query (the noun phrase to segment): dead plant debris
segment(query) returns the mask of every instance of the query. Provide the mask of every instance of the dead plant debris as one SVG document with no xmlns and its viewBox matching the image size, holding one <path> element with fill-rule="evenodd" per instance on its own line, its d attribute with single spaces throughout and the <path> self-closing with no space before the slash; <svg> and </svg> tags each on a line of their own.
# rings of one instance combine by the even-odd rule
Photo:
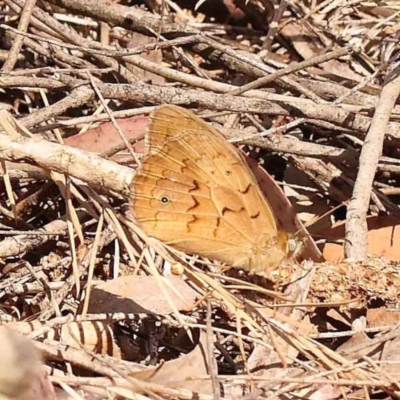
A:
<svg viewBox="0 0 400 400">
<path fill-rule="evenodd" d="M 136 2 L 103 0 L 0 0 L 0 212 L 0 322 L 0 397 L 11 399 L 209 399 L 308 398 L 312 399 L 355 398 L 378 399 L 399 397 L 399 295 L 400 139 L 399 70 L 400 5 L 398 1 L 246 0 L 145 0 Z M 129 187 L 142 156 L 149 115 L 161 103 L 186 107 L 214 126 L 244 152 L 275 215 L 279 228 L 290 233 L 297 243 L 296 252 L 268 276 L 229 269 L 210 260 L 178 252 L 146 236 L 134 222 L 128 206 Z"/>
</svg>

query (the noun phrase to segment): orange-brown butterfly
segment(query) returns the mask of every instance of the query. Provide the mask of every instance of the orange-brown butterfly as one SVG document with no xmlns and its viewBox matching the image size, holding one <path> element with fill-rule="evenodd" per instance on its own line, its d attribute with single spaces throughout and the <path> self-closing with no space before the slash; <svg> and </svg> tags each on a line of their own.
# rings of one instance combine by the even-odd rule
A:
<svg viewBox="0 0 400 400">
<path fill-rule="evenodd" d="M 230 266 L 241 268 L 254 272 L 269 271 L 277 266 L 288 253 L 288 235 L 278 229 L 271 207 L 263 195 L 253 174 L 243 157 L 218 131 L 189 111 L 176 106 L 167 105 L 158 107 L 151 116 L 146 138 L 146 148 L 144 157 L 131 186 L 132 194 L 130 204 L 134 218 L 148 236 L 156 238 L 179 250 L 222 262 Z"/>
</svg>

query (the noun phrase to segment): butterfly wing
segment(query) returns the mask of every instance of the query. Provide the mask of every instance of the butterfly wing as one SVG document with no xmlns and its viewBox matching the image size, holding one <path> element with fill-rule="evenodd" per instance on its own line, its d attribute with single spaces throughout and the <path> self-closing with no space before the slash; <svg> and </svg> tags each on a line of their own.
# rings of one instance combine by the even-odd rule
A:
<svg viewBox="0 0 400 400">
<path fill-rule="evenodd" d="M 175 106 L 161 106 L 152 114 L 146 138 L 146 154 L 132 185 L 131 205 L 134 217 L 148 235 L 156 238 L 180 250 L 215 259 L 230 265 L 248 269 L 263 269 L 264 266 L 255 265 L 268 261 L 268 256 L 260 259 L 261 253 L 267 249 L 271 254 L 276 247 L 277 231 L 275 220 L 269 205 L 261 193 L 253 174 L 237 150 L 223 138 L 221 134 L 189 111 Z"/>
</svg>

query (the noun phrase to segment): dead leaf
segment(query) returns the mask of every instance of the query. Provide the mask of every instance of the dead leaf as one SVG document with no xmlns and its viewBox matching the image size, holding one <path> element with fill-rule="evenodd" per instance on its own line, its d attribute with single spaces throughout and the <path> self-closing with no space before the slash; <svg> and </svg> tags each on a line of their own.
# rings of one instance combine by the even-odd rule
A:
<svg viewBox="0 0 400 400">
<path fill-rule="evenodd" d="M 131 375 L 137 378 L 152 382 L 174 386 L 176 387 L 189 389 L 204 394 L 212 394 L 212 388 L 210 380 L 200 379 L 209 374 L 208 371 L 206 356 L 207 352 L 206 347 L 206 333 L 201 333 L 198 337 L 194 350 L 176 359 L 148 369 L 144 371 L 139 371 Z"/>
<path fill-rule="evenodd" d="M 167 314 L 173 311 L 161 291 L 155 277 L 151 276 L 129 276 L 123 276 L 96 286 L 92 291 L 88 313 L 108 313 L 116 311 L 127 313 L 146 313 Z M 166 277 L 159 276 L 165 282 L 165 289 L 171 299 L 179 310 L 186 311 L 191 310 L 198 295 L 199 294 L 189 287 L 181 277 L 173 275 Z M 168 282 L 175 289 L 173 290 L 168 286 Z"/>
<path fill-rule="evenodd" d="M 147 71 L 141 68 L 139 68 L 131 64 L 129 68 L 131 72 L 135 74 L 136 78 L 141 81 L 149 82 L 156 85 L 163 85 L 165 82 L 165 78 L 161 76 Z M 142 34 L 138 32 L 130 31 L 130 39 L 127 44 L 127 49 L 130 49 L 147 45 L 148 44 L 156 42 L 156 39 Z M 157 50 L 152 50 L 145 53 L 141 53 L 139 56 L 150 61 L 155 62 L 161 64 L 162 60 L 162 53 L 160 49 L 155 49 Z"/>
<path fill-rule="evenodd" d="M 373 308 L 367 309 L 367 313 L 366 318 L 368 327 L 394 326 L 395 324 L 399 323 L 400 319 L 400 310 L 396 309 L 389 309 L 386 307 L 382 307 L 378 308 Z"/>
<path fill-rule="evenodd" d="M 292 205 L 284 193 L 271 176 L 252 159 L 248 158 L 246 160 L 251 168 L 257 180 L 264 195 L 267 199 L 273 210 L 276 218 L 281 229 L 291 234 L 295 235 L 301 233 L 302 237 L 305 229 L 298 217 Z M 301 238 L 302 247 L 299 253 L 295 255 L 299 257 L 299 260 L 310 259 L 314 261 L 322 261 L 323 258 L 319 250 L 310 235 Z"/>
<path fill-rule="evenodd" d="M 109 150 L 123 143 L 112 122 L 106 122 L 97 127 L 89 129 L 83 133 L 65 139 L 65 144 L 72 147 L 100 154 L 105 153 Z M 132 116 L 134 117 L 122 118 L 118 118 L 117 123 L 125 135 L 128 140 L 135 139 L 139 140 L 143 138 L 148 121 L 148 116 Z M 133 145 L 135 151 L 139 152 L 143 152 L 143 143 Z"/>
<path fill-rule="evenodd" d="M 400 254 L 398 250 L 400 243 L 400 233 L 399 220 L 393 217 L 377 216 L 367 217 L 368 231 L 368 254 L 380 257 L 382 256 L 392 261 L 400 261 Z M 323 254 L 327 262 L 338 263 L 344 260 L 344 249 L 342 244 L 332 243 L 326 243 L 323 247 Z M 325 229 L 323 233 L 323 237 L 328 240 L 343 240 L 345 235 L 345 221 L 341 221 L 338 223 L 333 225 L 331 229 Z"/>
</svg>

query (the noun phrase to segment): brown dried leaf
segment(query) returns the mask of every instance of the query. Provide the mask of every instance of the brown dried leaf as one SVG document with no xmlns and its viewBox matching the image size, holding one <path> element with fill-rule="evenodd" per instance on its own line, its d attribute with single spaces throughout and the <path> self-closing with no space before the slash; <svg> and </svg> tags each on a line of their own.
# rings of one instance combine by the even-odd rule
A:
<svg viewBox="0 0 400 400">
<path fill-rule="evenodd" d="M 82 134 L 71 136 L 65 140 L 65 144 L 75 148 L 97 153 L 105 153 L 109 150 L 123 143 L 112 122 L 106 122 L 95 128 L 89 129 Z M 144 137 L 144 133 L 147 125 L 148 120 L 148 116 L 134 116 L 132 117 L 116 119 L 118 124 L 128 140 L 135 139 L 139 140 Z M 141 152 L 143 148 L 142 144 L 133 145 L 135 151 Z"/>
<path fill-rule="evenodd" d="M 108 282 L 102 283 L 92 290 L 88 313 L 107 313 L 117 311 L 127 313 L 148 313 L 167 314 L 173 311 L 162 293 L 155 277 L 151 276 L 123 276 Z M 192 289 L 178 276 L 172 275 L 168 277 L 159 277 L 165 282 L 165 289 L 177 308 L 186 312 L 190 310 L 199 294 Z M 168 286 L 168 282 L 175 289 L 173 290 Z"/>
<path fill-rule="evenodd" d="M 400 254 L 398 250 L 400 243 L 400 231 L 399 220 L 393 217 L 375 216 L 367 218 L 368 230 L 368 254 L 379 257 L 382 256 L 392 261 L 400 261 Z M 340 263 L 344 258 L 344 252 L 343 245 L 334 243 L 327 243 L 323 248 L 323 254 L 326 260 L 332 263 Z M 337 240 L 344 239 L 345 225 L 345 221 L 341 221 L 340 223 L 333 225 L 331 229 L 325 229 L 323 233 L 325 239 L 332 240 Z"/>
<path fill-rule="evenodd" d="M 196 346 L 193 351 L 175 360 L 169 361 L 161 365 L 143 371 L 139 371 L 132 376 L 148 381 L 188 389 L 205 394 L 212 394 L 212 388 L 210 380 L 200 379 L 209 374 L 206 357 L 206 333 L 201 333 Z"/>
</svg>

